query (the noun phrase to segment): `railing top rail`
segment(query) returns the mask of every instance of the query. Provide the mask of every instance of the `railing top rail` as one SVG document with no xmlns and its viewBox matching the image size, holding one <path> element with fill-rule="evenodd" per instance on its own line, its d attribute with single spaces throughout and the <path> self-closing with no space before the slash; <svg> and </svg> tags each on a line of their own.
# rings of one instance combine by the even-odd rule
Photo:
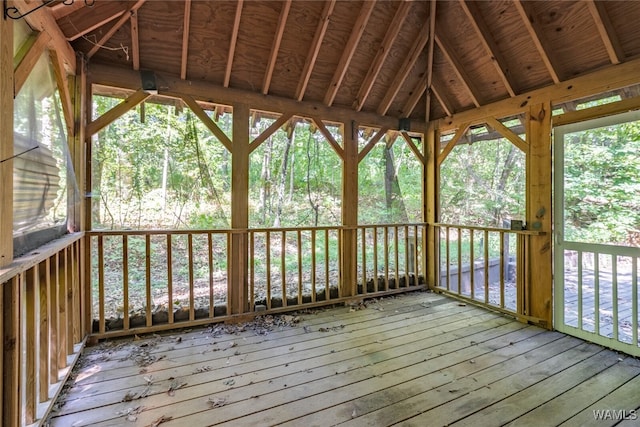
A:
<svg viewBox="0 0 640 427">
<path fill-rule="evenodd" d="M 83 237 L 85 232 L 78 232 L 65 235 L 42 246 L 32 251 L 27 254 L 17 258 L 8 266 L 0 269 L 0 283 L 4 283 L 12 278 L 36 265 L 64 249 Z"/>
<path fill-rule="evenodd" d="M 487 231 L 491 232 L 510 233 L 525 235 L 544 235 L 547 233 L 542 231 L 528 230 L 513 230 L 508 228 L 486 227 L 477 226 L 473 226 L 454 224 L 438 223 L 434 223 L 432 226 L 440 228 L 453 228 L 469 230 Z"/>
<path fill-rule="evenodd" d="M 212 234 L 222 234 L 253 233 L 263 233 L 267 232 L 272 233 L 285 232 L 338 230 L 350 230 L 379 227 L 379 228 L 392 227 L 403 227 L 426 226 L 428 223 L 395 223 L 391 224 L 365 224 L 354 226 L 344 226 L 338 225 L 334 226 L 302 227 L 255 228 L 217 229 L 168 229 L 132 230 L 128 229 L 112 230 L 96 230 L 86 231 L 87 235 L 94 236 L 102 235 L 103 236 L 125 236 L 165 235 Z"/>
</svg>

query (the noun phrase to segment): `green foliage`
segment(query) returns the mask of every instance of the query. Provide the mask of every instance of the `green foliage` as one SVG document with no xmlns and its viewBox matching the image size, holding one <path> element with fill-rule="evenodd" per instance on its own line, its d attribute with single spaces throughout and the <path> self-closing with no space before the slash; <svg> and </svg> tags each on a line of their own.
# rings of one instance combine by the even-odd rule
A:
<svg viewBox="0 0 640 427">
<path fill-rule="evenodd" d="M 440 208 L 441 222 L 466 225 L 502 227 L 505 219 L 520 219 L 524 217 L 525 206 L 526 160 L 525 155 L 504 138 L 456 146 L 442 164 L 440 170 Z"/>
<path fill-rule="evenodd" d="M 640 192 L 640 122 L 637 121 L 566 134 L 564 142 L 564 187 L 565 239 L 573 241 L 586 241 L 596 243 L 634 243 L 640 235 L 640 202 L 637 197 Z"/>
</svg>

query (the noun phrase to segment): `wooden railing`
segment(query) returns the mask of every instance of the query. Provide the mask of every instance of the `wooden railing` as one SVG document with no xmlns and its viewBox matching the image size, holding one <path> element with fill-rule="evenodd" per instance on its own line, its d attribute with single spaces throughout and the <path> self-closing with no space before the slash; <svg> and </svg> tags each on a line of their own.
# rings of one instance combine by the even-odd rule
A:
<svg viewBox="0 0 640 427">
<path fill-rule="evenodd" d="M 93 336 L 97 338 L 142 333 L 227 320 L 240 315 L 251 315 L 257 312 L 273 313 L 307 307 L 331 304 L 369 296 L 375 296 L 421 288 L 424 284 L 424 224 L 347 227 L 278 228 L 239 230 L 209 230 L 93 231 L 88 233 L 91 262 L 89 274 L 93 298 Z M 246 283 L 232 283 L 230 271 L 230 245 L 232 235 L 245 234 L 248 241 Z M 348 254 L 352 256 L 360 278 L 357 283 L 343 283 L 343 270 Z M 233 313 L 229 296 L 234 293 L 248 296 L 241 313 Z M 345 250 L 342 237 L 345 232 L 357 233 L 357 247 Z M 238 291 L 245 285 L 247 293 Z"/>
<path fill-rule="evenodd" d="M 436 251 L 438 269 L 436 290 L 499 311 L 513 315 L 524 320 L 537 320 L 530 317 L 529 302 L 529 273 L 527 269 L 527 250 L 529 238 L 540 233 L 535 231 L 442 224 L 434 224 L 439 245 Z"/>
<path fill-rule="evenodd" d="M 2 287 L 0 294 L 0 326 L 3 336 L 3 344 L 0 356 L 0 369 L 2 373 L 0 415 L 3 426 L 20 426 L 32 424 L 43 420 L 50 410 L 68 375 L 73 364 L 81 349 L 88 319 L 85 303 L 88 299 L 80 284 L 83 270 L 83 233 L 75 233 L 52 242 L 27 255 L 17 259 L 6 268 L 0 270 L 0 283 Z"/>
</svg>

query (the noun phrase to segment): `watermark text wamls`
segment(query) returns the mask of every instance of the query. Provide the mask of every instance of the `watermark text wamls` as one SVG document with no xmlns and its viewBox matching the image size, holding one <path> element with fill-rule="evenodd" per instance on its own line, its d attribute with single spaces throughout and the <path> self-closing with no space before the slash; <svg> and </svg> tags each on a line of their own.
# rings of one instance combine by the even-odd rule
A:
<svg viewBox="0 0 640 427">
<path fill-rule="evenodd" d="M 597 410 L 593 410 L 593 415 L 595 420 L 620 420 L 618 421 L 627 420 L 637 420 L 639 417 L 639 411 L 634 409 L 630 410 L 599 409 L 595 409 Z"/>
</svg>

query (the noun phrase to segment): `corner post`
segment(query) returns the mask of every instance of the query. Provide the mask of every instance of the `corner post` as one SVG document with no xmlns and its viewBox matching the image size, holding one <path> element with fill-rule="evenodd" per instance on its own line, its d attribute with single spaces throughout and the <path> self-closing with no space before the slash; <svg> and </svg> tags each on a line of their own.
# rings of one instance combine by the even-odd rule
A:
<svg viewBox="0 0 640 427">
<path fill-rule="evenodd" d="M 425 169 L 423 197 L 423 210 L 424 220 L 427 224 L 427 229 L 426 242 L 424 242 L 425 254 L 423 263 L 427 274 L 426 280 L 429 288 L 434 289 L 438 284 L 439 279 L 438 274 L 438 246 L 437 229 L 432 225 L 438 221 L 438 206 L 439 168 L 437 163 L 438 149 L 436 130 L 434 122 L 430 122 L 425 136 Z"/>
<path fill-rule="evenodd" d="M 530 262 L 526 279 L 530 298 L 527 314 L 546 322 L 540 326 L 552 327 L 552 218 L 552 178 L 551 135 L 551 105 L 549 101 L 541 104 L 531 106 L 528 115 L 528 129 L 527 135 L 529 147 L 529 153 L 527 157 L 527 171 L 526 178 L 527 197 L 526 212 L 527 228 L 544 234 L 530 237 L 528 246 Z"/>
<path fill-rule="evenodd" d="M 231 226 L 233 230 L 231 238 L 231 245 L 229 249 L 230 281 L 228 286 L 231 314 L 238 314 L 245 313 L 248 309 L 248 200 L 249 178 L 249 124 L 250 110 L 247 104 L 233 104 L 232 175 Z"/>
<path fill-rule="evenodd" d="M 342 233 L 341 263 L 342 271 L 340 285 L 340 297 L 356 296 L 357 272 L 357 235 L 358 215 L 358 148 L 357 125 L 355 121 L 345 122 L 343 129 L 344 152 L 342 176 L 342 224 L 343 228 Z"/>
</svg>

